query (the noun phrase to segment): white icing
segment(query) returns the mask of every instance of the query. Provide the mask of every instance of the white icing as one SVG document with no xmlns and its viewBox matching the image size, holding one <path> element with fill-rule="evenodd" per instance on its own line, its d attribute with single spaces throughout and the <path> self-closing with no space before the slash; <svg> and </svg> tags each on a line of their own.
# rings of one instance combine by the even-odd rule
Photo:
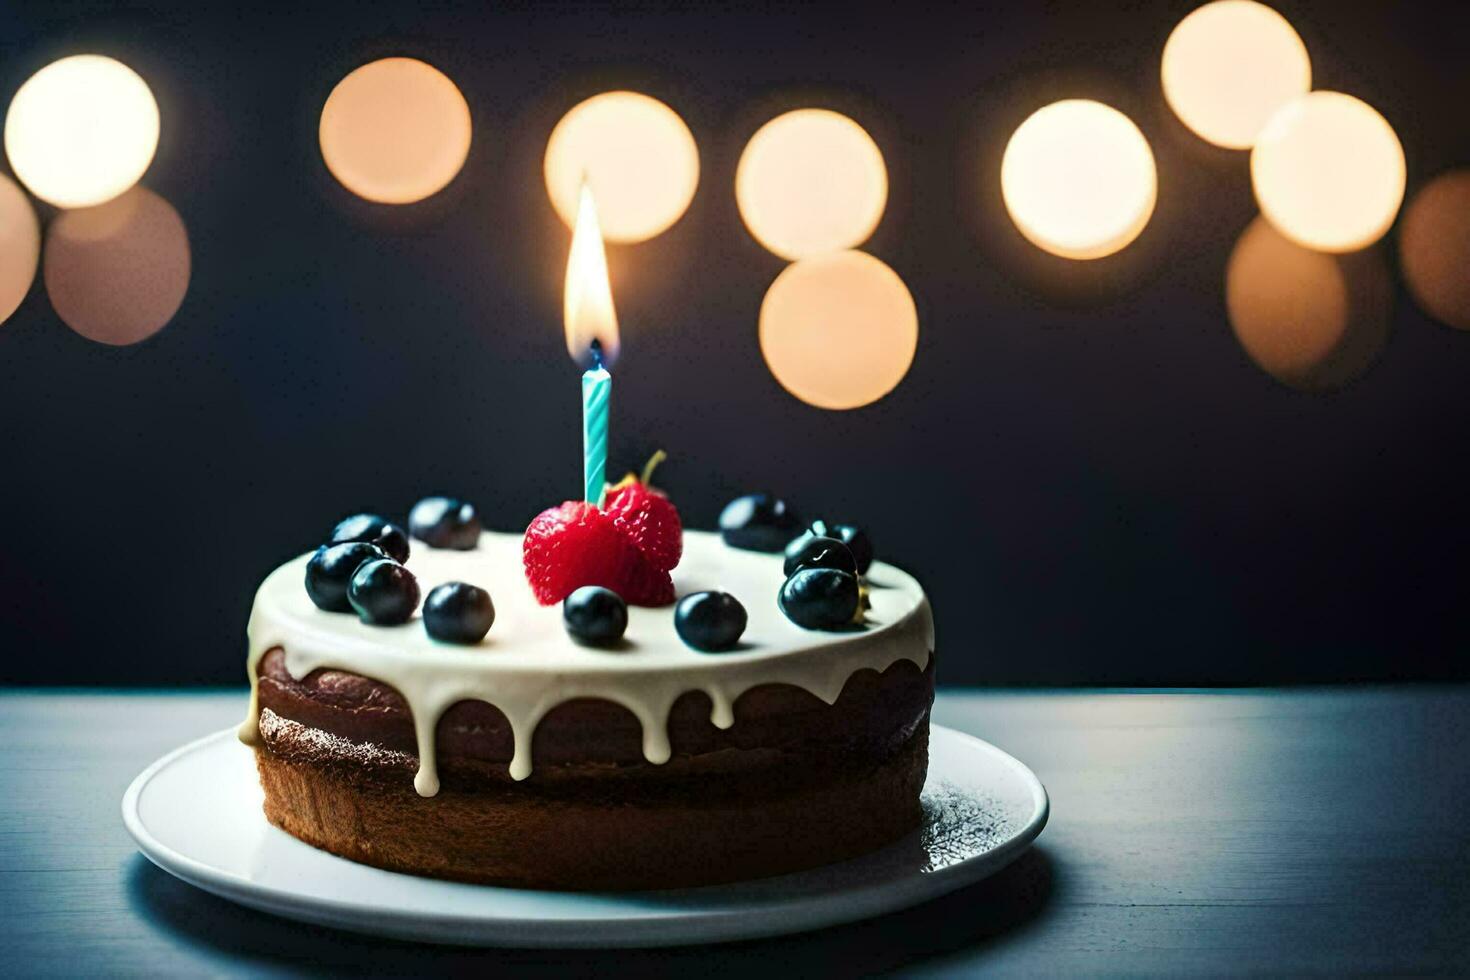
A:
<svg viewBox="0 0 1470 980">
<path fill-rule="evenodd" d="M 781 613 L 775 600 L 783 579 L 780 556 L 730 549 L 714 533 L 686 531 L 683 560 L 673 575 L 678 595 L 714 588 L 736 595 L 748 612 L 748 625 L 736 652 L 705 654 L 685 646 L 674 631 L 672 608 L 630 608 L 624 647 L 612 651 L 583 647 L 570 640 L 563 627 L 560 606 L 541 607 L 524 579 L 520 534 L 485 532 L 476 551 L 434 550 L 415 540 L 408 564 L 425 592 L 446 581 L 465 581 L 489 590 L 496 607 L 496 621 L 483 643 L 468 647 L 439 643 L 428 636 L 419 617 L 397 627 L 368 626 L 352 615 L 320 611 L 310 602 L 303 585 L 308 553 L 271 572 L 257 592 L 248 628 L 251 701 L 239 738 L 253 745 L 259 738 L 258 666 L 266 651 L 282 647 L 287 671 L 298 680 L 320 667 L 351 671 L 393 686 L 410 706 L 417 740 L 418 770 L 413 784 L 422 797 L 439 791 L 434 733 L 441 713 L 460 700 L 481 700 L 496 706 L 508 719 L 515 741 L 509 774 L 518 781 L 530 775 L 532 735 L 547 711 L 574 698 L 599 698 L 622 705 L 638 718 L 643 730 L 643 754 L 650 763 L 663 764 L 671 756 L 666 720 L 675 701 L 688 691 L 703 690 L 712 700 L 711 723 L 724 730 L 734 724 L 734 703 L 749 688 L 773 682 L 803 688 L 831 705 L 854 673 L 865 668 L 881 672 L 901 659 L 925 669 L 934 648 L 933 617 L 922 589 L 910 575 L 890 565 L 875 562 L 868 575 L 870 606 L 863 630 L 820 633 L 799 628 Z"/>
</svg>

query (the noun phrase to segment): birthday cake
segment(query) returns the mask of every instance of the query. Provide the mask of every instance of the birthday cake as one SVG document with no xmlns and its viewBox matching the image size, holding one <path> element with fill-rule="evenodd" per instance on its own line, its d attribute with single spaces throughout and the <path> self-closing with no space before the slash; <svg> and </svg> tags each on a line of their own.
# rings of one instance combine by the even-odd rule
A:
<svg viewBox="0 0 1470 980">
<path fill-rule="evenodd" d="M 611 890 L 695 886 L 771 875 L 846 859 L 894 841 L 919 823 L 933 689 L 933 622 L 926 596 L 911 575 L 873 558 L 866 535 L 850 526 L 796 523 L 782 503 L 759 494 L 726 507 L 720 534 L 683 530 L 669 500 L 637 480 L 612 488 L 602 506 L 570 502 L 541 514 L 523 535 L 482 531 L 473 506 L 433 497 L 416 506 L 406 528 L 363 514 L 339 523 L 323 546 L 271 572 L 256 595 L 248 630 L 251 704 L 240 738 L 254 747 L 269 821 L 309 844 L 359 862 L 408 873 L 516 887 Z"/>
</svg>

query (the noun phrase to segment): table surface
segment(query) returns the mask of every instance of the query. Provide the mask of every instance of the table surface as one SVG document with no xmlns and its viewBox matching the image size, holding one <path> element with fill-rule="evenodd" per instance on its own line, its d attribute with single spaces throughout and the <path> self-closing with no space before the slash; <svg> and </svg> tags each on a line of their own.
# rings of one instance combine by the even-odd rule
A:
<svg viewBox="0 0 1470 980">
<path fill-rule="evenodd" d="M 898 972 L 941 975 L 978 970 L 1029 974 L 1470 973 L 1470 689 L 1413 687 L 1204 693 L 944 692 L 935 707 L 935 721 L 984 737 L 1031 765 L 1050 791 L 1053 816 L 1035 847 L 1002 874 L 938 901 L 872 922 L 779 939 L 658 951 L 576 952 L 453 949 L 379 940 L 297 924 L 234 906 L 175 880 L 137 854 L 120 821 L 119 800 L 130 781 L 148 762 L 184 742 L 239 721 L 242 693 L 162 694 L 0 692 L 0 972 L 67 975 L 288 973 L 487 974 L 497 970 L 562 975 L 628 969 L 642 975 L 739 974 L 769 967 L 804 975 Z"/>
</svg>

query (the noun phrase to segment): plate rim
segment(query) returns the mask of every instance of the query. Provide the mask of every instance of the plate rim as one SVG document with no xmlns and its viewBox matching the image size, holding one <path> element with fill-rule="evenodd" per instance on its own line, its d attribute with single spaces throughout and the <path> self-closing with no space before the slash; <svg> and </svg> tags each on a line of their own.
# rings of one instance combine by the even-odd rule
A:
<svg viewBox="0 0 1470 980">
<path fill-rule="evenodd" d="M 277 916 L 368 934 L 451 945 L 512 948 L 639 948 L 733 941 L 796 933 L 875 917 L 935 899 L 1000 871 L 1028 848 L 1045 827 L 1050 817 L 1050 798 L 1043 784 L 1027 765 L 986 740 L 944 725 L 931 724 L 931 730 L 966 743 L 1000 763 L 1031 792 L 1031 816 L 1022 827 L 993 849 L 929 873 L 857 885 L 840 892 L 841 902 L 803 897 L 768 901 L 738 913 L 692 907 L 557 919 L 479 915 L 448 910 L 429 913 L 340 898 L 325 899 L 258 882 L 189 857 L 159 840 L 146 826 L 137 808 L 143 792 L 157 775 L 181 758 L 217 742 L 238 737 L 234 726 L 216 731 L 174 748 L 144 768 L 129 785 L 120 802 L 124 826 L 142 854 L 159 869 L 218 897 Z M 673 891 L 685 895 L 729 886 L 717 885 Z M 376 868 L 385 875 L 401 873 Z"/>
</svg>

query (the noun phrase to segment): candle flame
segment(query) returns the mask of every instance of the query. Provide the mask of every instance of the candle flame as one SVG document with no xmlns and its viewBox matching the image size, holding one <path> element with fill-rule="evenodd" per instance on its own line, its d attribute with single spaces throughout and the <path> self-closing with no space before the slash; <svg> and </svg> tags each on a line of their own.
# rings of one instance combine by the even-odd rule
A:
<svg viewBox="0 0 1470 980">
<path fill-rule="evenodd" d="M 605 249 L 591 189 L 583 182 L 567 267 L 564 296 L 564 322 L 568 350 L 573 359 L 584 366 L 592 362 L 594 342 L 598 345 L 602 362 L 610 365 L 616 358 L 619 347 L 619 330 L 610 285 Z"/>
</svg>

